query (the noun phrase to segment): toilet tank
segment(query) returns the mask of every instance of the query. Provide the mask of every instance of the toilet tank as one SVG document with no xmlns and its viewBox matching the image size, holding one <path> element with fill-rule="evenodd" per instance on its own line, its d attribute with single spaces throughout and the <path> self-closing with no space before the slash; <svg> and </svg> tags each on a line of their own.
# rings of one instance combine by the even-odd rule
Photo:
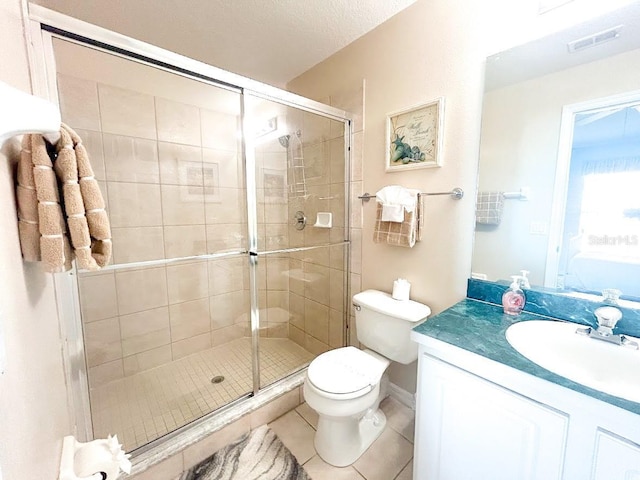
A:
<svg viewBox="0 0 640 480">
<path fill-rule="evenodd" d="M 358 340 L 368 348 L 391 360 L 404 364 L 408 364 L 416 360 L 418 355 L 418 345 L 410 339 L 410 330 L 430 314 L 430 307 L 415 301 L 399 301 L 392 298 L 390 294 L 375 290 L 366 290 L 353 296 L 353 303 L 355 307 L 356 327 Z"/>
</svg>

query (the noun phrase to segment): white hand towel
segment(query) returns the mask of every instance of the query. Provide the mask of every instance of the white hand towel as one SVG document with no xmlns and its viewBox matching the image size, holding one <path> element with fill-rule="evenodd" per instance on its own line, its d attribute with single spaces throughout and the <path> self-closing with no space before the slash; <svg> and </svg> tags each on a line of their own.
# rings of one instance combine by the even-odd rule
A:
<svg viewBox="0 0 640 480">
<path fill-rule="evenodd" d="M 397 204 L 382 204 L 382 210 L 381 219 L 382 221 L 399 222 L 404 222 L 404 206 Z"/>
<path fill-rule="evenodd" d="M 376 198 L 377 202 L 382 204 L 382 221 L 400 222 L 404 222 L 404 212 L 412 213 L 416 208 L 417 202 L 418 190 L 410 189 L 395 185 L 384 187 L 376 193 Z"/>
</svg>

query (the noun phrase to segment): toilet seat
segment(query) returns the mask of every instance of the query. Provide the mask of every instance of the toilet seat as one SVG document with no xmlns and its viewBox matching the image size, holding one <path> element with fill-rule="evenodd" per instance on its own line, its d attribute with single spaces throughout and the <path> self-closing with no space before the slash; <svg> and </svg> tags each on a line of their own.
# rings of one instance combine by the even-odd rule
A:
<svg viewBox="0 0 640 480">
<path fill-rule="evenodd" d="M 360 397 L 370 392 L 379 381 L 388 363 L 354 347 L 344 347 L 323 353 L 314 359 L 309 366 L 307 376 L 310 383 L 326 397 L 345 400 Z"/>
</svg>

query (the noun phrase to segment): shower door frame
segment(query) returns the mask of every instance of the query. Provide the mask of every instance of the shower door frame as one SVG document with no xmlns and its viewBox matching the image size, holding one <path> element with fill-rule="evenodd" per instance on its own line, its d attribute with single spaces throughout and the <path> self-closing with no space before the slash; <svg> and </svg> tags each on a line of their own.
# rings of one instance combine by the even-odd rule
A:
<svg viewBox="0 0 640 480">
<path fill-rule="evenodd" d="M 29 19 L 25 19 L 25 30 L 33 94 L 50 100 L 58 105 L 53 38 L 59 38 L 215 86 L 238 92 L 240 96 L 240 113 L 242 121 L 242 159 L 245 170 L 245 186 L 247 194 L 247 226 L 248 242 L 247 249 L 226 253 L 198 256 L 203 259 L 245 255 L 249 256 L 253 391 L 231 403 L 236 403 L 271 388 L 271 386 L 260 388 L 259 347 L 259 317 L 257 279 L 257 257 L 270 253 L 291 252 L 328 247 L 324 245 L 296 247 L 275 251 L 257 251 L 257 207 L 255 168 L 255 151 L 252 137 L 248 135 L 249 119 L 245 114 L 246 94 L 319 115 L 344 124 L 345 182 L 345 233 L 343 242 L 329 245 L 345 245 L 343 336 L 345 341 L 350 310 L 348 298 L 349 287 L 350 203 L 350 180 L 352 115 L 345 111 L 227 71 L 85 22 L 38 5 L 29 3 Z M 63 344 L 63 356 L 67 386 L 70 418 L 74 420 L 73 433 L 79 441 L 89 441 L 93 436 L 81 317 L 77 286 L 77 274 L 74 268 L 70 272 L 54 275 L 60 334 Z M 216 410 L 136 450 L 143 452 L 191 426 L 220 412 Z M 170 264 L 170 259 L 156 261 L 140 262 L 136 264 Z"/>
</svg>

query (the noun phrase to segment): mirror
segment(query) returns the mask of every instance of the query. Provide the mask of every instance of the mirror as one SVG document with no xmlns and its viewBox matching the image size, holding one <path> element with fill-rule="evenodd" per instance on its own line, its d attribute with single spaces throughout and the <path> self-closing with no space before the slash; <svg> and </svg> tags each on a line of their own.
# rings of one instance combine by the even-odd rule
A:
<svg viewBox="0 0 640 480">
<path fill-rule="evenodd" d="M 479 183 L 472 271 L 472 277 L 493 281 L 506 280 L 526 269 L 532 286 L 552 288 L 575 295 L 600 294 L 604 288 L 621 290 L 623 299 L 640 301 L 640 107 L 640 7 L 637 3 L 572 28 L 492 56 L 487 59 L 479 167 Z"/>
</svg>

